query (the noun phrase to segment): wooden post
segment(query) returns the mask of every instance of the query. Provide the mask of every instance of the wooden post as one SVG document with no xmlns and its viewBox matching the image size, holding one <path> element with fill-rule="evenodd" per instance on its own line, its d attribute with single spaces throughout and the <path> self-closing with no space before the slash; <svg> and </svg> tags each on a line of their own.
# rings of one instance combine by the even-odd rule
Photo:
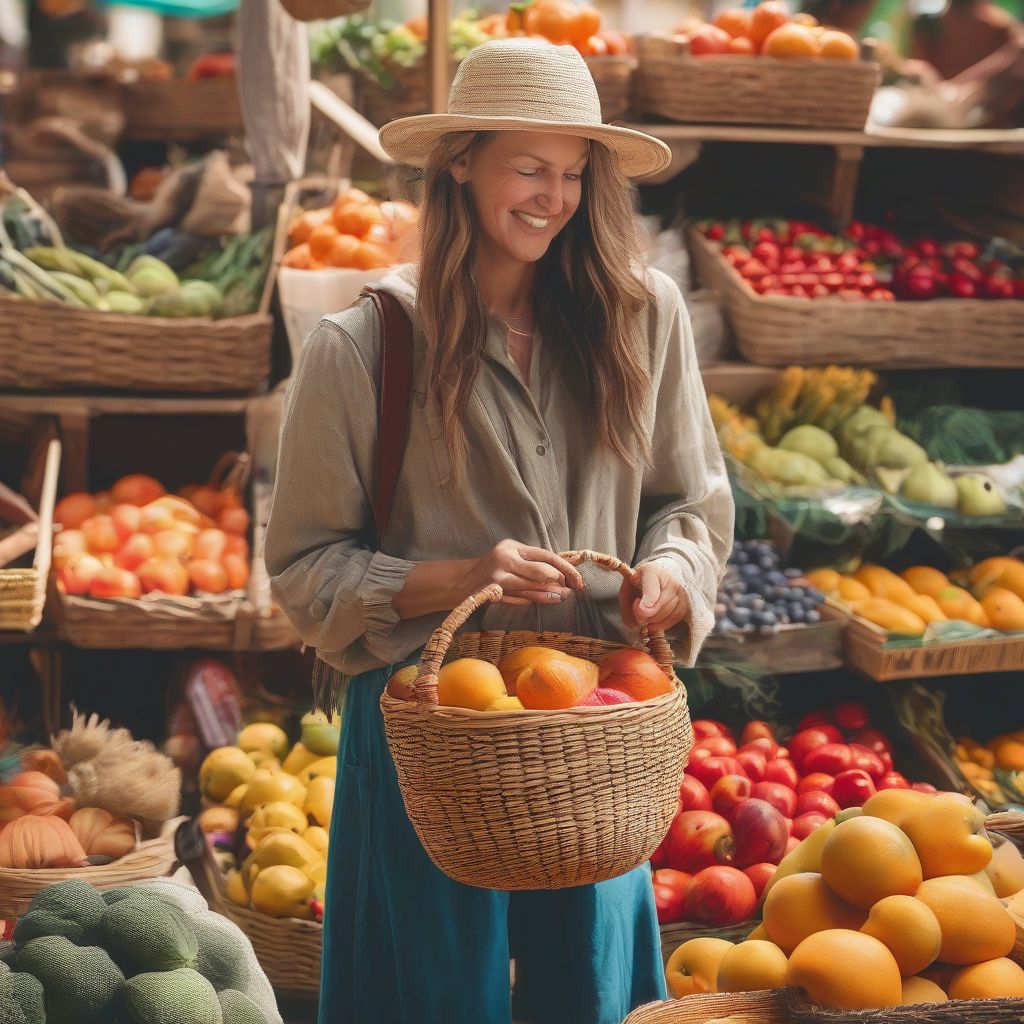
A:
<svg viewBox="0 0 1024 1024">
<path fill-rule="evenodd" d="M 835 163 L 830 200 L 830 211 L 839 228 L 845 227 L 852 218 L 856 195 L 860 167 L 864 153 L 864 146 L 840 144 L 835 146 Z"/>
<path fill-rule="evenodd" d="M 448 39 L 451 16 L 451 0 L 428 0 L 428 87 L 430 112 L 443 114 L 447 108 L 447 98 L 450 81 L 450 63 Z"/>
</svg>

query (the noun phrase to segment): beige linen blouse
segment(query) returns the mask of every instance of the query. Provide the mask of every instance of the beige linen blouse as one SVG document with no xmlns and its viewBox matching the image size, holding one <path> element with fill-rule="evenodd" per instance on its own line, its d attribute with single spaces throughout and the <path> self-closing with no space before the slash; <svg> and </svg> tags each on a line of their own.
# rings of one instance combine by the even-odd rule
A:
<svg viewBox="0 0 1024 1024">
<path fill-rule="evenodd" d="M 304 345 L 286 403 L 265 553 L 274 595 L 301 636 L 329 664 L 350 675 L 397 662 L 422 648 L 445 615 L 440 613 L 400 621 L 392 601 L 416 561 L 480 557 L 505 538 L 554 551 L 589 549 L 612 554 L 631 564 L 652 560 L 665 565 L 686 589 L 692 610 L 689 626 L 673 637 L 678 661 L 691 666 L 714 623 L 714 599 L 732 541 L 734 512 L 729 484 L 700 379 L 688 315 L 678 288 L 666 275 L 652 270 L 647 281 L 655 297 L 645 317 L 651 357 L 652 397 L 646 424 L 654 439 L 651 469 L 633 468 L 596 443 L 592 423 L 556 370 L 552 350 L 558 339 L 536 336 L 527 387 L 509 355 L 505 329 L 491 321 L 465 424 L 469 446 L 469 464 L 459 487 L 443 486 L 450 468 L 439 419 L 426 399 L 425 344 L 416 331 L 413 396 L 408 443 L 381 551 L 370 551 L 359 542 L 369 522 L 376 447 L 376 392 L 381 329 L 373 303 L 364 298 L 347 310 L 323 319 Z M 556 630 L 617 640 L 628 636 L 617 605 L 621 576 L 586 565 L 580 568 L 587 587 L 554 607 L 491 605 L 477 611 L 465 629 Z M 415 270 L 405 266 L 379 285 L 399 297 L 415 323 Z"/>
</svg>

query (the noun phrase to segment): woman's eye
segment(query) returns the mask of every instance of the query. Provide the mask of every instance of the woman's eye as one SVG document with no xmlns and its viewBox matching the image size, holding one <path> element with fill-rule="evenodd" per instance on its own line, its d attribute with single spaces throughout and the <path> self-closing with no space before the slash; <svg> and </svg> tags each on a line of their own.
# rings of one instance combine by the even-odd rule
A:
<svg viewBox="0 0 1024 1024">
<path fill-rule="evenodd" d="M 581 174 L 570 173 L 566 175 L 567 180 L 574 182 L 580 181 L 582 176 Z"/>
<path fill-rule="evenodd" d="M 535 177 L 539 172 L 535 170 L 529 169 L 519 169 L 518 172 L 520 175 L 528 177 Z"/>
</svg>

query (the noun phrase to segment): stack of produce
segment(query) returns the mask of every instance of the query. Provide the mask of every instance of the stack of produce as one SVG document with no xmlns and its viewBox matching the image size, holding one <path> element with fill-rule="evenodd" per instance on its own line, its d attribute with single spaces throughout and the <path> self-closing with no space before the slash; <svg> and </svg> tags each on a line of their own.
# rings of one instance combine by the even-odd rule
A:
<svg viewBox="0 0 1024 1024">
<path fill-rule="evenodd" d="M 206 485 L 188 485 L 172 496 L 156 479 L 139 473 L 120 478 L 110 490 L 93 495 L 79 491 L 63 497 L 54 510 L 54 521 L 63 527 L 54 539 L 53 562 L 60 590 L 67 595 L 86 595 L 97 598 L 136 598 L 152 592 L 181 596 L 191 593 L 217 594 L 246 588 L 250 574 L 250 549 L 246 538 L 251 520 L 237 491 L 231 486 L 219 489 Z"/>
<path fill-rule="evenodd" d="M 1024 998 L 1024 970 L 1009 958 L 1017 936 L 1013 918 L 1001 901 L 1024 889 L 1024 858 L 1007 842 L 996 851 L 984 830 L 984 816 L 967 797 L 951 793 L 929 794 L 896 788 L 875 794 L 860 808 L 849 809 L 827 821 L 789 854 L 765 889 L 762 923 L 740 944 L 708 937 L 689 940 L 673 953 L 665 969 L 669 989 L 677 998 L 697 992 L 737 992 L 789 987 L 802 990 L 811 1003 L 835 1009 L 858 1010 L 958 1000 Z"/>
<path fill-rule="evenodd" d="M 652 33 L 653 37 L 671 43 L 679 53 L 700 57 L 721 55 L 760 56 L 785 59 L 817 59 L 851 61 L 859 59 L 858 43 L 845 32 L 821 26 L 813 16 L 803 12 L 790 16 L 785 5 L 777 0 L 766 0 L 753 8 L 732 8 L 721 11 L 710 24 L 697 17 L 686 17 L 667 32 Z"/>
<path fill-rule="evenodd" d="M 282 1024 L 273 991 L 255 959 L 249 940 L 235 925 L 209 910 L 199 893 L 166 879 L 101 891 L 75 878 L 42 889 L 14 929 L 14 945 L 0 962 L 0 1020 L 14 1024 L 111 1024 L 114 1020 L 128 1024 Z"/>
<path fill-rule="evenodd" d="M 722 256 L 754 294 L 767 296 L 922 301 L 945 297 L 988 299 L 1024 299 L 1024 251 L 998 239 L 983 247 L 966 240 L 902 239 L 888 229 L 854 221 L 838 236 L 808 222 L 768 218 L 756 220 L 702 221 L 697 229 L 720 248 Z"/>
<path fill-rule="evenodd" d="M 770 542 L 762 540 L 737 541 L 729 558 L 726 572 L 716 602 L 715 635 L 744 634 L 772 635 L 785 625 L 815 624 L 821 620 L 819 608 L 824 598 L 800 569 L 782 568 L 780 554 Z"/>
<path fill-rule="evenodd" d="M 894 769 L 890 739 L 871 725 L 865 705 L 851 701 L 804 716 L 784 748 L 768 722 L 748 721 L 738 738 L 720 721 L 694 720 L 695 744 L 681 785 L 679 806 L 669 832 L 651 860 L 660 922 L 692 921 L 717 927 L 733 924 L 752 918 L 762 894 L 785 856 L 842 810 L 860 807 L 877 792 L 893 789 L 935 792 L 928 783 L 912 783 Z"/>
<path fill-rule="evenodd" d="M 24 752 L 13 758 L 14 769 L 0 786 L 0 867 L 22 869 L 85 867 L 108 864 L 134 851 L 140 835 L 158 835 L 163 823 L 175 817 L 179 808 L 180 776 L 173 763 L 147 742 L 135 741 L 125 729 L 111 729 L 108 722 L 76 714 L 71 728 L 54 737 L 51 748 Z"/>
<path fill-rule="evenodd" d="M 291 247 L 282 259 L 282 266 L 313 271 L 329 267 L 369 270 L 386 267 L 400 260 L 414 234 L 418 219 L 418 210 L 407 202 L 378 202 L 359 189 L 350 188 L 340 194 L 330 206 L 299 213 L 289 228 L 289 240 Z"/>
<path fill-rule="evenodd" d="M 320 714 L 307 714 L 302 720 L 302 738 L 291 747 L 284 731 L 272 722 L 251 723 L 240 732 L 236 745 L 212 750 L 200 768 L 199 783 L 205 806 L 199 820 L 226 874 L 225 894 L 232 903 L 277 918 L 322 919 L 328 839 L 337 768 L 338 727 Z"/>
<path fill-rule="evenodd" d="M 922 637 L 930 623 L 956 620 L 978 627 L 1007 632 L 1024 631 L 1024 562 L 1016 558 L 998 557 L 984 560 L 953 579 L 932 566 L 911 566 L 898 575 L 883 566 L 866 564 L 851 575 L 844 575 L 832 569 L 819 569 L 808 573 L 809 579 L 833 601 L 892 634 Z"/>
<path fill-rule="evenodd" d="M 1021 804 L 1024 799 L 1024 730 L 997 736 L 983 746 L 966 734 L 959 738 L 954 749 L 955 762 L 963 775 L 988 801 L 997 804 Z"/>
<path fill-rule="evenodd" d="M 438 705 L 491 712 L 561 710 L 573 707 L 601 707 L 648 701 L 673 692 L 674 683 L 648 653 L 634 648 L 624 648 L 606 654 L 597 662 L 572 656 L 554 648 L 535 645 L 521 648 L 506 655 L 496 664 L 476 658 L 459 658 L 442 666 L 437 679 Z M 413 700 L 418 667 L 414 665 L 399 670 L 389 680 L 388 693 L 397 699 Z"/>
</svg>

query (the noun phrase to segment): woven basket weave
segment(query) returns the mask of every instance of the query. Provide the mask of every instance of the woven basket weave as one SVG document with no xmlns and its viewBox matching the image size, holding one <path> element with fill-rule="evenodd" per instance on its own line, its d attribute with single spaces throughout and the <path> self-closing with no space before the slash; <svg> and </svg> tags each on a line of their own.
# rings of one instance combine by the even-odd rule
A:
<svg viewBox="0 0 1024 1024">
<path fill-rule="evenodd" d="M 723 298 L 739 349 L 750 362 L 767 366 L 844 364 L 904 368 L 975 367 L 1024 368 L 1024 302 L 1015 300 L 943 299 L 928 301 L 850 301 L 837 298 L 807 299 L 757 295 L 748 288 L 739 274 L 723 259 L 717 247 L 692 227 L 688 232 L 689 249 L 699 279 Z"/>
<path fill-rule="evenodd" d="M 198 138 L 242 134 L 244 126 L 236 76 L 231 75 L 189 81 L 181 78 L 162 80 L 140 80 L 123 86 L 123 105 L 126 121 L 125 133 L 131 138 L 163 141 L 194 140 Z"/>
<path fill-rule="evenodd" d="M 596 658 L 625 645 L 564 634 L 496 631 L 466 636 L 453 645 L 454 634 L 478 607 L 501 599 L 502 589 L 495 583 L 467 599 L 446 618 L 422 653 L 415 700 L 402 701 L 384 693 L 381 698 L 385 727 L 407 813 L 428 855 L 441 871 L 466 884 L 504 890 L 565 888 L 605 880 L 622 874 L 647 861 L 664 836 L 676 810 L 679 785 L 693 739 L 684 690 L 673 674 L 672 653 L 662 632 L 647 637 L 650 653 L 677 685 L 671 694 L 646 702 L 608 707 L 581 707 L 555 712 L 528 711 L 484 712 L 437 706 L 437 674 L 446 655 L 498 661 L 503 655 L 528 644 L 548 645 L 579 657 Z M 573 565 L 587 560 L 632 579 L 632 570 L 616 558 L 584 550 L 562 554 Z"/>
<path fill-rule="evenodd" d="M 710 1022 L 727 1021 L 731 1024 L 789 1024 L 790 1019 L 786 1011 L 784 990 L 763 990 L 743 993 L 703 993 L 676 1000 L 648 1004 L 638 1008 L 628 1015 L 623 1024 L 706 1024 Z"/>
<path fill-rule="evenodd" d="M 640 60 L 636 76 L 636 103 L 642 112 L 681 122 L 730 123 L 863 130 L 878 79 L 878 65 L 857 61 L 815 60 L 785 60 L 767 57 L 734 55 L 693 57 L 674 53 L 655 37 L 641 37 L 638 41 Z"/>
<path fill-rule="evenodd" d="M 606 122 L 623 118 L 628 114 L 630 107 L 633 75 L 637 67 L 637 58 L 629 54 L 586 57 L 585 61 L 595 82 L 601 106 L 602 117 Z"/>
</svg>

